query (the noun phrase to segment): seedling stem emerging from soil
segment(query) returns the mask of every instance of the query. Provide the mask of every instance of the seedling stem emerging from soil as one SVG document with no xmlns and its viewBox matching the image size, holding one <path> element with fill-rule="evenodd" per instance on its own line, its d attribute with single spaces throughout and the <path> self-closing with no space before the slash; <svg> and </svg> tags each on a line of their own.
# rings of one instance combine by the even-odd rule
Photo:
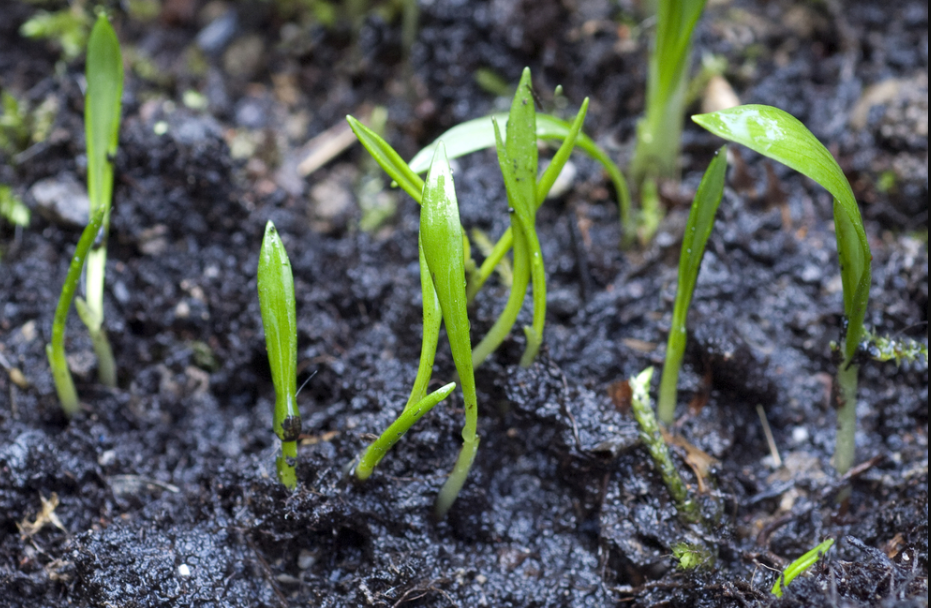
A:
<svg viewBox="0 0 931 608">
<path fill-rule="evenodd" d="M 653 367 L 649 367 L 638 375 L 629 380 L 632 412 L 640 428 L 640 436 L 677 507 L 680 518 L 688 522 L 698 522 L 701 516 L 698 504 L 688 496 L 688 490 L 673 462 L 667 445 L 656 422 L 650 401 L 649 393 L 650 383 L 654 371 Z"/>
<path fill-rule="evenodd" d="M 289 489 L 294 489 L 297 483 L 296 474 L 297 443 L 301 430 L 301 418 L 296 403 L 297 331 L 295 294 L 292 270 L 285 248 L 273 223 L 268 220 L 259 257 L 257 276 L 258 294 L 271 372 L 276 395 L 273 422 L 273 429 L 281 442 L 281 452 L 276 461 L 276 468 L 279 481 Z"/>
<path fill-rule="evenodd" d="M 838 369 L 837 380 L 839 391 L 837 402 L 838 427 L 834 459 L 834 466 L 839 474 L 847 473 L 855 461 L 856 400 L 858 367 L 853 361 L 864 332 L 863 326 L 871 281 L 871 255 L 860 212 L 849 183 L 833 156 L 799 120 L 777 108 L 761 105 L 746 105 L 713 113 L 693 116 L 693 121 L 718 136 L 743 145 L 765 156 L 782 163 L 814 180 L 832 194 L 835 228 L 843 291 L 844 306 L 847 328 L 843 350 L 843 360 Z"/>
<path fill-rule="evenodd" d="M 63 285 L 54 317 L 51 342 L 46 349 L 59 399 L 66 414 L 70 416 L 77 412 L 79 404 L 72 377 L 67 365 L 64 347 L 64 337 L 67 315 L 73 300 L 82 269 L 86 266 L 86 300 L 79 297 L 75 302 L 79 316 L 88 328 L 97 357 L 99 381 L 108 386 L 116 386 L 116 369 L 114 357 L 103 326 L 103 294 L 109 215 L 113 184 L 113 158 L 117 148 L 123 80 L 122 60 L 118 40 L 106 16 L 100 14 L 88 40 L 86 76 L 85 120 L 88 166 L 88 190 L 90 201 L 90 220 L 80 239 Z"/>
<path fill-rule="evenodd" d="M 104 327 L 103 295 L 113 181 L 113 160 L 117 151 L 123 83 L 123 65 L 118 39 L 106 16 L 101 13 L 91 32 L 88 42 L 86 73 L 87 89 L 85 100 L 85 124 L 88 170 L 88 191 L 91 213 L 101 208 L 105 210 L 101 232 L 87 256 L 85 283 L 85 299 L 77 298 L 76 305 L 79 315 L 89 331 L 98 361 L 98 374 L 100 382 L 107 386 L 116 386 L 116 367 L 112 351 Z"/>
<path fill-rule="evenodd" d="M 696 283 L 707 241 L 713 227 L 715 215 L 722 198 L 727 164 L 725 148 L 721 147 L 716 153 L 703 178 L 695 195 L 686 226 L 680 255 L 677 292 L 661 381 L 658 404 L 658 417 L 663 424 L 670 426 L 674 421 L 677 398 L 677 382 L 687 338 L 686 323 L 688 311 Z"/>
<path fill-rule="evenodd" d="M 801 556 L 789 565 L 776 581 L 771 590 L 772 594 L 780 598 L 783 596 L 784 588 L 790 584 L 794 579 L 817 562 L 834 545 L 834 539 L 829 538 Z"/>
<path fill-rule="evenodd" d="M 684 114 L 685 94 L 692 34 L 707 0 L 657 0 L 656 5 L 656 29 L 650 56 L 646 96 L 646 114 L 637 126 L 637 143 L 630 169 L 632 180 L 641 200 L 641 216 L 635 224 L 627 220 L 623 226 L 626 240 L 629 244 L 640 229 L 640 241 L 646 243 L 651 239 L 659 220 L 657 180 L 661 178 L 676 178 L 678 173 L 679 151 Z"/>
</svg>

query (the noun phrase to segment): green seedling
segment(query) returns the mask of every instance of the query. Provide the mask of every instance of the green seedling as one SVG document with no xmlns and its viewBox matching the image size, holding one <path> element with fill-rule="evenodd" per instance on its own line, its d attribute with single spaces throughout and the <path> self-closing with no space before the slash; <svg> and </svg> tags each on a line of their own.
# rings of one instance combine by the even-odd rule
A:
<svg viewBox="0 0 931 608">
<path fill-rule="evenodd" d="M 698 522 L 701 517 L 699 505 L 689 497 L 687 488 L 673 462 L 667 446 L 654 416 L 649 395 L 650 382 L 654 371 L 653 367 L 649 367 L 638 375 L 629 380 L 632 412 L 640 428 L 640 436 L 677 507 L 681 519 L 690 522 Z"/>
<path fill-rule="evenodd" d="M 727 164 L 725 150 L 722 146 L 718 151 L 705 173 L 693 200 L 685 230 L 680 256 L 676 297 L 660 386 L 658 405 L 658 417 L 663 424 L 669 426 L 673 423 L 677 398 L 677 382 L 686 344 L 686 320 L 708 238 L 714 225 L 715 215 L 722 198 Z"/>
<path fill-rule="evenodd" d="M 60 46 L 65 61 L 72 61 L 80 55 L 88 38 L 88 32 L 90 28 L 90 20 L 82 2 L 74 2 L 67 8 L 52 12 L 41 10 L 20 26 L 20 34 L 27 38 L 52 40 Z"/>
<path fill-rule="evenodd" d="M 693 116 L 693 121 L 718 136 L 743 145 L 765 156 L 782 163 L 812 179 L 833 195 L 833 213 L 843 289 L 844 308 L 847 330 L 842 351 L 843 360 L 837 372 L 838 398 L 838 428 L 834 459 L 834 465 L 838 473 L 845 474 L 855 461 L 856 400 L 858 369 L 855 358 L 864 331 L 863 326 L 871 281 L 870 263 L 872 258 L 859 209 L 848 181 L 833 156 L 803 124 L 788 113 L 773 107 L 760 105 L 746 105 L 709 114 Z"/>
<path fill-rule="evenodd" d="M 530 71 L 525 69 L 508 115 L 497 115 L 459 125 L 440 137 L 445 147 L 449 143 L 450 156 L 456 157 L 494 145 L 499 151 L 499 161 L 507 190 L 509 207 L 513 211 L 511 227 L 502 235 L 478 270 L 469 274 L 467 297 L 471 300 L 513 246 L 514 256 L 510 296 L 503 312 L 473 353 L 474 367 L 480 365 L 507 337 L 521 309 L 529 284 L 533 284 L 534 319 L 532 325 L 526 328 L 527 344 L 521 362 L 525 367 L 532 362 L 541 345 L 545 316 L 545 273 L 534 221 L 536 211 L 545 199 L 576 145 L 604 164 L 611 174 L 622 200 L 628 201 L 626 185 L 619 170 L 595 144 L 580 131 L 589 104 L 586 98 L 573 123 L 568 123 L 535 111 L 530 83 Z M 395 182 L 420 203 L 423 182 L 417 174 L 427 169 L 427 160 L 434 156 L 439 142 L 434 142 L 416 155 L 409 165 L 377 134 L 352 117 L 347 118 L 360 141 Z M 538 139 L 561 139 L 562 143 L 544 174 L 537 179 L 537 143 Z M 506 122 L 507 138 L 502 135 L 500 125 Z"/>
<path fill-rule="evenodd" d="M 301 431 L 301 419 L 296 402 L 297 332 L 295 294 L 292 270 L 285 248 L 273 223 L 268 220 L 260 252 L 257 275 L 258 293 L 269 361 L 276 395 L 273 422 L 273 429 L 281 442 L 281 451 L 276 460 L 276 468 L 279 481 L 289 489 L 296 488 L 297 441 Z"/>
<path fill-rule="evenodd" d="M 31 214 L 29 209 L 8 185 L 0 185 L 0 217 L 10 224 L 21 228 L 29 225 Z"/>
<path fill-rule="evenodd" d="M 658 0 L 656 7 L 656 30 L 649 60 L 645 115 L 638 125 L 636 149 L 630 169 L 632 180 L 641 200 L 641 217 L 636 224 L 628 223 L 623 226 L 628 244 L 636 234 L 639 225 L 641 242 L 648 242 L 655 232 L 660 214 L 656 183 L 659 178 L 677 178 L 680 141 L 683 123 L 686 86 L 692 33 L 703 10 L 706 0 Z"/>
<path fill-rule="evenodd" d="M 817 562 L 834 545 L 834 539 L 829 538 L 814 548 L 807 552 L 788 566 L 776 581 L 770 593 L 781 598 L 784 590 L 793 580 Z"/>
<path fill-rule="evenodd" d="M 123 74 L 118 40 L 106 17 L 102 14 L 93 28 L 88 44 L 87 71 L 87 92 L 85 100 L 85 119 L 88 165 L 88 186 L 90 202 L 90 222 L 83 232 L 71 262 L 55 313 L 51 342 L 46 348 L 60 401 L 67 415 L 72 415 L 78 410 L 78 401 L 72 378 L 67 366 L 64 349 L 65 324 L 81 272 L 87 262 L 85 281 L 86 299 L 77 298 L 75 305 L 82 320 L 88 328 L 98 360 L 99 381 L 108 386 L 116 386 L 114 357 L 103 327 L 103 291 L 106 256 L 106 244 L 113 179 L 112 159 L 117 147 Z"/>
<path fill-rule="evenodd" d="M 684 542 L 678 542 L 672 548 L 673 556 L 677 560 L 679 569 L 683 571 L 711 568 L 715 560 L 715 555 L 709 548 L 699 544 Z"/>
<path fill-rule="evenodd" d="M 420 235 L 423 251 L 441 309 L 452 354 L 462 386 L 465 409 L 465 422 L 462 432 L 463 444 L 454 469 L 441 490 L 436 505 L 437 518 L 443 518 L 456 499 L 467 477 L 479 445 L 477 430 L 478 411 L 465 286 L 465 265 L 462 232 L 452 174 L 444 148 L 441 144 L 437 149 L 427 177 L 423 193 L 420 227 Z"/>
<path fill-rule="evenodd" d="M 435 141 L 418 152 L 408 164 L 412 174 L 423 174 L 428 167 L 436 146 L 441 140 L 447 148 L 449 158 L 453 159 L 496 146 L 494 122 L 505 127 L 509 117 L 509 113 L 497 113 L 492 115 L 468 121 L 455 126 L 445 132 Z M 603 149 L 584 133 L 579 132 L 575 140 L 575 147 L 600 163 L 609 176 L 616 191 L 621 221 L 625 227 L 630 222 L 631 212 L 631 204 L 628 186 L 622 172 Z M 574 124 L 545 113 L 536 113 L 536 138 L 543 141 L 556 140 L 564 141 L 569 137 Z M 497 259 L 482 275 L 486 280 L 496 265 L 504 256 L 512 245 L 512 234 L 509 229 L 499 240 L 495 250 Z M 559 171 L 555 171 L 553 179 L 558 176 Z M 496 252 L 501 249 L 500 255 Z M 491 260 L 492 256 L 485 261 Z"/>
<path fill-rule="evenodd" d="M 46 351 L 60 403 L 66 415 L 70 417 L 77 413 L 80 407 L 74 383 L 67 363 L 64 346 L 64 340 L 67 317 L 80 277 L 86 259 L 102 226 L 106 210 L 101 208 L 96 210 L 92 215 L 80 238 L 70 264 L 54 315 L 51 341 L 46 347 Z"/>
<path fill-rule="evenodd" d="M 514 254 L 513 276 L 510 295 L 505 309 L 487 335 L 477 346 L 474 353 L 474 364 L 478 365 L 503 342 L 517 318 L 523 303 L 528 285 L 533 280 L 534 321 L 532 327 L 525 327 L 527 346 L 521 360 L 523 366 L 529 366 L 536 354 L 542 341 L 542 333 L 545 316 L 545 277 L 542 255 L 535 227 L 536 201 L 536 182 L 538 159 L 536 143 L 536 116 L 530 81 L 530 70 L 525 68 L 512 104 L 507 125 L 507 143 L 503 141 L 497 121 L 493 120 L 499 164 L 505 183 L 511 220 Z"/>
<path fill-rule="evenodd" d="M 419 260 L 423 306 L 423 332 L 421 354 L 418 370 L 407 404 L 398 419 L 384 431 L 380 437 L 367 448 L 360 458 L 355 470 L 356 477 L 360 480 L 367 479 L 384 456 L 417 421 L 453 391 L 456 383 L 451 383 L 426 396 L 426 392 L 432 373 L 442 320 L 442 311 L 426 259 L 421 235 L 418 240 Z"/>
<path fill-rule="evenodd" d="M 85 124 L 88 170 L 88 189 L 91 213 L 99 209 L 105 209 L 101 232 L 88 255 L 85 273 L 85 299 L 77 298 L 76 305 L 79 315 L 89 331 L 98 361 L 98 374 L 100 382 L 107 386 L 116 386 L 116 369 L 113 354 L 103 326 L 103 295 L 113 181 L 113 160 L 117 151 L 123 83 L 123 69 L 119 43 L 114 31 L 105 15 L 100 14 L 89 37 L 86 69 L 87 89 L 85 99 Z"/>
</svg>

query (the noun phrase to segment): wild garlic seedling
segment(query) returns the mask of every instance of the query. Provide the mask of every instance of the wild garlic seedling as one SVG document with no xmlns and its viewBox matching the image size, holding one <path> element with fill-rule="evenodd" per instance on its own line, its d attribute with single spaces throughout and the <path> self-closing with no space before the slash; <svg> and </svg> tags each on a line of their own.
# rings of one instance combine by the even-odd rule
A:
<svg viewBox="0 0 931 608">
<path fill-rule="evenodd" d="M 685 230 L 680 254 L 677 291 L 661 380 L 658 403 L 658 417 L 663 424 L 670 426 L 674 421 L 675 409 L 677 401 L 677 382 L 687 340 L 686 324 L 687 316 L 707 242 L 714 224 L 715 215 L 722 198 L 727 164 L 725 147 L 721 147 L 716 153 L 701 181 L 693 200 Z"/>
<path fill-rule="evenodd" d="M 826 555 L 834 543 L 834 539 L 829 538 L 803 555 L 788 566 L 776 581 L 771 590 L 772 595 L 782 598 L 785 587 L 789 585 L 794 579 L 820 560 L 822 556 Z"/>
<path fill-rule="evenodd" d="M 450 394 L 455 387 L 455 383 L 449 383 L 427 396 L 426 392 L 432 373 L 442 320 L 442 310 L 424 252 L 421 234 L 418 240 L 418 245 L 423 307 L 423 320 L 421 356 L 415 381 L 406 405 L 400 416 L 362 454 L 355 468 L 355 475 L 360 480 L 367 479 L 384 456 L 407 432 L 419 419 Z"/>
<path fill-rule="evenodd" d="M 116 386 L 116 369 L 113 354 L 103 326 L 103 292 L 110 205 L 113 183 L 113 157 L 116 152 L 120 118 L 120 101 L 123 83 L 122 62 L 118 40 L 105 15 L 100 14 L 88 42 L 86 75 L 85 118 L 88 166 L 88 187 L 90 202 L 90 220 L 81 237 L 69 267 L 54 316 L 51 342 L 46 348 L 59 399 L 66 414 L 70 416 L 77 412 L 79 403 L 64 351 L 65 323 L 86 260 L 85 290 L 86 299 L 77 298 L 75 305 L 82 320 L 88 328 L 97 357 L 99 381 L 108 386 Z"/>
<path fill-rule="evenodd" d="M 871 282 L 871 254 L 859 209 L 849 183 L 833 156 L 799 120 L 779 109 L 763 105 L 745 105 L 713 113 L 693 116 L 693 121 L 718 136 L 743 145 L 765 156 L 782 163 L 812 179 L 830 192 L 834 199 L 833 212 L 842 283 L 847 330 L 842 351 L 843 359 L 837 373 L 838 396 L 837 403 L 838 428 L 834 459 L 834 466 L 839 474 L 847 473 L 855 461 L 856 402 L 858 367 L 854 360 L 865 330 L 863 326 Z"/>
<path fill-rule="evenodd" d="M 462 386 L 465 410 L 465 422 L 462 432 L 463 444 L 454 469 L 441 490 L 436 503 L 436 516 L 442 519 L 456 499 L 473 464 L 479 443 L 477 432 L 478 411 L 465 286 L 465 264 L 462 233 L 453 179 L 444 145 L 439 145 L 430 167 L 423 192 L 420 226 L 420 237 L 424 254 L 442 312 L 452 354 Z"/>
<path fill-rule="evenodd" d="M 85 273 L 85 298 L 76 299 L 76 307 L 80 317 L 89 331 L 97 358 L 99 382 L 107 386 L 116 387 L 116 364 L 103 324 L 104 317 L 103 298 L 111 201 L 113 186 L 113 160 L 117 151 L 123 83 L 123 68 L 119 42 L 106 16 L 101 13 L 91 32 L 88 42 L 86 72 L 87 88 L 85 98 L 85 125 L 88 171 L 88 189 L 91 213 L 99 209 L 105 209 L 101 231 L 88 255 Z"/>
<path fill-rule="evenodd" d="M 566 159 L 562 160 L 558 151 L 548 168 L 552 167 L 551 180 L 538 182 L 537 206 L 541 205 L 573 149 L 577 148 L 601 164 L 611 180 L 617 193 L 619 210 L 622 226 L 628 226 L 631 222 L 631 202 L 628 186 L 623 174 L 603 149 L 579 129 L 574 138 L 574 145 L 566 146 L 565 142 L 571 137 L 578 117 L 571 123 L 544 113 L 536 113 L 536 140 L 561 140 Z M 417 153 L 408 165 L 413 174 L 423 174 L 426 170 L 436 147 L 441 140 L 447 147 L 449 158 L 456 158 L 491 147 L 496 146 L 494 123 L 505 127 L 510 117 L 508 113 L 499 113 L 471 120 L 453 127 L 444 133 L 435 141 Z M 509 227 L 495 245 L 491 254 L 487 257 L 474 277 L 470 277 L 468 295 L 471 303 L 477 293 L 513 245 L 513 231 Z M 589 104 L 586 97 L 579 112 L 584 117 Z"/>
<path fill-rule="evenodd" d="M 473 363 L 476 368 L 500 345 L 510 332 L 523 304 L 528 287 L 533 283 L 534 323 L 525 329 L 527 344 L 521 362 L 525 367 L 532 362 L 541 344 L 545 317 L 545 272 L 534 223 L 535 213 L 546 197 L 574 147 L 579 147 L 604 164 L 608 169 L 623 200 L 627 200 L 626 184 L 619 170 L 595 144 L 580 131 L 588 106 L 587 98 L 572 124 L 544 114 L 537 114 L 533 105 L 530 71 L 525 69 L 508 115 L 497 115 L 462 124 L 450 130 L 438 140 L 417 154 L 409 165 L 378 135 L 351 117 L 349 122 L 360 141 L 395 182 L 419 202 L 422 182 L 417 173 L 427 170 L 426 158 L 432 158 L 441 140 L 445 148 L 448 137 L 452 156 L 459 156 L 494 145 L 500 149 L 499 160 L 508 194 L 509 208 L 513 210 L 512 225 L 499 240 L 478 270 L 470 274 L 467 295 L 470 301 L 510 249 L 514 247 L 514 265 L 510 296 L 505 308 L 489 332 L 473 351 Z M 545 172 L 537 179 L 537 141 L 544 138 L 563 139 L 562 144 Z M 501 134 L 500 122 L 506 122 L 507 139 Z"/>
<path fill-rule="evenodd" d="M 624 224 L 625 237 L 630 243 L 640 227 L 640 240 L 645 243 L 651 240 L 657 226 L 660 213 L 656 182 L 659 178 L 677 178 L 681 134 L 684 117 L 686 85 L 692 34 L 707 0 L 659 0 L 656 4 L 656 28 L 649 60 L 645 114 L 638 125 L 635 153 L 630 168 L 631 177 L 641 203 L 641 216 L 636 223 Z"/>
<path fill-rule="evenodd" d="M 687 488 L 673 462 L 667 445 L 656 422 L 650 401 L 649 390 L 654 368 L 650 367 L 628 381 L 631 391 L 631 406 L 632 412 L 640 428 L 640 436 L 677 507 L 680 518 L 689 522 L 698 522 L 701 517 L 699 505 L 689 497 Z"/>
<path fill-rule="evenodd" d="M 301 431 L 301 417 L 296 403 L 297 331 L 295 294 L 292 270 L 284 245 L 273 223 L 268 220 L 260 252 L 257 273 L 258 293 L 270 367 L 276 395 L 272 429 L 281 441 L 281 451 L 276 460 L 276 468 L 279 481 L 291 491 L 296 487 L 297 442 Z"/>
<path fill-rule="evenodd" d="M 66 415 L 71 417 L 79 411 L 80 406 L 73 380 L 67 363 L 64 345 L 64 338 L 68 313 L 87 257 L 102 226 L 106 210 L 100 207 L 92 215 L 80 238 L 70 264 L 54 315 L 51 341 L 46 347 L 46 351 L 60 403 Z"/>
</svg>

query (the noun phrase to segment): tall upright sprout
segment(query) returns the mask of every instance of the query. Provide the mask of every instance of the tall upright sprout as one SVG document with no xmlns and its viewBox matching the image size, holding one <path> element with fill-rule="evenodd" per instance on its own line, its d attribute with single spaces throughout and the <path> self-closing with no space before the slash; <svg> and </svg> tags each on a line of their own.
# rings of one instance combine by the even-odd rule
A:
<svg viewBox="0 0 931 608">
<path fill-rule="evenodd" d="M 82 270 L 86 266 L 86 299 L 77 298 L 76 305 L 79 315 L 89 330 L 98 360 L 99 381 L 108 386 L 116 386 L 116 373 L 113 353 L 103 327 L 103 291 L 110 204 L 113 184 L 113 158 L 116 152 L 120 118 L 120 101 L 123 83 L 122 62 L 118 40 L 106 17 L 100 14 L 88 42 L 86 77 L 85 119 L 90 207 L 90 217 L 73 256 L 55 311 L 51 340 L 46 349 L 58 396 L 65 413 L 70 416 L 77 412 L 79 404 L 72 377 L 67 365 L 64 343 L 66 321 Z"/>
<path fill-rule="evenodd" d="M 289 489 L 296 487 L 297 440 L 301 431 L 301 418 L 296 402 L 297 337 L 296 304 L 292 269 L 285 247 L 273 223 L 268 220 L 260 252 L 257 273 L 257 283 L 261 314 L 270 366 L 276 395 L 273 422 L 273 429 L 281 442 L 281 451 L 276 460 L 276 469 L 279 481 Z"/>
<path fill-rule="evenodd" d="M 478 410 L 465 285 L 465 265 L 462 232 L 452 174 L 444 147 L 441 143 L 437 148 L 425 181 L 420 222 L 420 237 L 425 258 L 441 309 L 452 354 L 462 386 L 465 409 L 465 421 L 462 431 L 463 444 L 454 469 L 438 495 L 436 506 L 437 517 L 443 518 L 456 499 L 471 469 L 479 444 L 477 429 Z"/>
<path fill-rule="evenodd" d="M 85 273 L 85 298 L 75 300 L 79 315 L 89 331 L 98 361 L 98 374 L 100 382 L 108 386 L 116 386 L 116 367 L 112 351 L 104 327 L 103 296 L 113 182 L 113 160 L 117 151 L 123 83 L 123 64 L 118 39 L 106 16 L 101 13 L 89 37 L 86 67 L 85 125 L 88 171 L 87 179 L 91 213 L 101 209 L 105 210 L 100 234 L 88 254 Z"/>
<path fill-rule="evenodd" d="M 833 211 L 842 285 L 847 330 L 842 351 L 843 359 L 837 373 L 838 396 L 837 409 L 838 427 L 834 460 L 834 465 L 839 474 L 847 473 L 855 461 L 856 402 L 858 371 L 855 356 L 864 332 L 863 326 L 871 281 L 871 253 L 858 206 L 849 183 L 834 157 L 798 119 L 777 108 L 761 105 L 747 105 L 712 113 L 693 116 L 693 121 L 718 136 L 743 145 L 765 156 L 782 163 L 814 180 L 833 195 Z"/>
<path fill-rule="evenodd" d="M 681 364 L 685 351 L 687 334 L 686 323 L 688 312 L 707 242 L 714 224 L 715 215 L 722 198 L 727 164 L 725 149 L 721 147 L 705 173 L 693 200 L 683 239 L 680 256 L 676 297 L 661 380 L 658 404 L 658 416 L 661 422 L 667 426 L 673 424 L 677 397 L 677 383 Z"/>
<path fill-rule="evenodd" d="M 634 223 L 629 222 L 624 227 L 626 240 L 630 242 L 639 226 L 644 225 L 647 229 L 640 234 L 641 241 L 649 241 L 655 229 L 649 215 L 658 215 L 657 179 L 677 177 L 681 134 L 684 117 L 684 106 L 692 33 L 703 10 L 706 0 L 657 0 L 656 29 L 649 61 L 646 100 L 646 112 L 637 129 L 637 144 L 631 166 L 631 177 L 641 201 L 641 220 Z"/>
</svg>

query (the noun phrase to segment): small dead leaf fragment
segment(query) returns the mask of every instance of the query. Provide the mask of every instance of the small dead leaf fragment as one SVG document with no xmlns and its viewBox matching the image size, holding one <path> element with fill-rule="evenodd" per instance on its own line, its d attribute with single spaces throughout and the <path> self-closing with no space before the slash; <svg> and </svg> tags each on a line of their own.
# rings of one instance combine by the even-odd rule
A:
<svg viewBox="0 0 931 608">
<path fill-rule="evenodd" d="M 617 409 L 620 413 L 629 413 L 631 408 L 632 390 L 627 380 L 613 382 L 608 388 L 608 394 Z"/>
<path fill-rule="evenodd" d="M 699 448 L 695 446 L 682 437 L 677 435 L 673 435 L 665 429 L 661 429 L 664 440 L 669 444 L 681 448 L 685 451 L 684 461 L 693 471 L 697 479 L 700 493 L 704 493 L 706 490 L 704 479 L 708 477 L 711 466 L 719 464 L 719 461 Z"/>
<path fill-rule="evenodd" d="M 54 512 L 59 504 L 59 499 L 56 493 L 53 492 L 48 500 L 40 494 L 41 508 L 34 521 L 30 522 L 27 517 L 17 525 L 21 535 L 21 541 L 33 536 L 48 524 L 52 524 L 67 534 L 67 531 L 58 517 Z"/>
</svg>

